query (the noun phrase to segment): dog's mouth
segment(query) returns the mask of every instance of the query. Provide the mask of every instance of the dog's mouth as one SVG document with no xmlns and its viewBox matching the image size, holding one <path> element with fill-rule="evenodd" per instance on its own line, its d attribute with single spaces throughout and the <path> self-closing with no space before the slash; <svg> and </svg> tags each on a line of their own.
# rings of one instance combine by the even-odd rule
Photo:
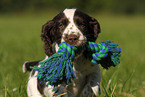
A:
<svg viewBox="0 0 145 97">
<path fill-rule="evenodd" d="M 64 43 L 65 41 L 66 43 L 71 45 L 72 46 L 81 47 L 79 46 L 84 46 L 86 42 L 87 41 L 85 37 L 83 35 L 82 37 L 74 34 L 70 34 L 72 35 L 65 35 L 63 39 L 64 39 Z"/>
</svg>

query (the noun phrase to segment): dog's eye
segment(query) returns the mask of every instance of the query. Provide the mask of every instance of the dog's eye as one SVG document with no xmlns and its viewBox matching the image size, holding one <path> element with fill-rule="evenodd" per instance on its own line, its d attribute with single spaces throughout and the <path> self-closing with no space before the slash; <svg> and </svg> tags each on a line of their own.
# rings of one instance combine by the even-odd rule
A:
<svg viewBox="0 0 145 97">
<path fill-rule="evenodd" d="M 64 26 L 61 22 L 59 25 L 59 28 L 63 28 Z"/>
<path fill-rule="evenodd" d="M 81 28 L 85 28 L 87 26 L 85 24 L 81 24 L 79 25 Z"/>
</svg>

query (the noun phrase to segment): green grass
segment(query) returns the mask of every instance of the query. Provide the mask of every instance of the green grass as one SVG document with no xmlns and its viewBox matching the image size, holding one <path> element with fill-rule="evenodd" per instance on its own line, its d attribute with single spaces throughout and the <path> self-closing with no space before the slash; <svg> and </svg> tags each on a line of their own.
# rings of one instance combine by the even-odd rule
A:
<svg viewBox="0 0 145 97">
<path fill-rule="evenodd" d="M 145 16 L 119 16 L 102 14 L 100 15 L 95 15 L 91 15 L 97 18 L 100 23 L 103 32 L 99 35 L 98 42 L 107 40 L 111 40 L 118 44 L 122 49 L 121 63 L 116 67 L 112 67 L 108 70 L 101 68 L 101 73 L 102 77 L 101 84 L 102 93 L 101 97 L 112 97 L 110 96 L 117 97 L 143 97 L 145 94 L 145 75 L 144 77 L 145 71 L 145 43 L 144 39 L 145 35 Z M 0 97 L 26 97 L 26 86 L 28 78 L 28 74 L 22 74 L 22 66 L 25 61 L 31 61 L 43 59 L 44 57 L 43 43 L 40 38 L 41 28 L 44 23 L 49 20 L 57 14 L 55 13 L 50 13 L 46 14 L 35 14 L 25 15 L 0 15 L 0 45 L 1 43 L 0 50 Z"/>
</svg>

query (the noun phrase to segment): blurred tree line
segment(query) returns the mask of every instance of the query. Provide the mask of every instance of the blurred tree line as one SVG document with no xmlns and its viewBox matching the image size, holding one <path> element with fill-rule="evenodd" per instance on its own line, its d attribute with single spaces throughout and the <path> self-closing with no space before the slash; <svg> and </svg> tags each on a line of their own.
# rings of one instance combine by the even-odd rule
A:
<svg viewBox="0 0 145 97">
<path fill-rule="evenodd" d="M 52 9 L 59 10 L 63 10 L 65 8 L 70 7 L 74 7 L 80 9 L 84 11 L 90 12 L 105 11 L 106 11 L 114 13 L 123 13 L 130 14 L 137 13 L 141 13 L 145 14 L 145 0 L 0 0 L 0 13 L 15 12 L 21 12 L 29 10 L 36 11 L 47 10 Z"/>
</svg>

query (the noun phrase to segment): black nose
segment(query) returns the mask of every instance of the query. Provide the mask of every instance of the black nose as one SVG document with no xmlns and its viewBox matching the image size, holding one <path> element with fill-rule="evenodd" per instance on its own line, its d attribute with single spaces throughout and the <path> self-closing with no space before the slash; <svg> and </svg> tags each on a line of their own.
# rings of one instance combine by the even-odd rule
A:
<svg viewBox="0 0 145 97">
<path fill-rule="evenodd" d="M 67 39 L 68 43 L 73 44 L 77 42 L 79 37 L 76 35 L 68 35 Z"/>
</svg>

